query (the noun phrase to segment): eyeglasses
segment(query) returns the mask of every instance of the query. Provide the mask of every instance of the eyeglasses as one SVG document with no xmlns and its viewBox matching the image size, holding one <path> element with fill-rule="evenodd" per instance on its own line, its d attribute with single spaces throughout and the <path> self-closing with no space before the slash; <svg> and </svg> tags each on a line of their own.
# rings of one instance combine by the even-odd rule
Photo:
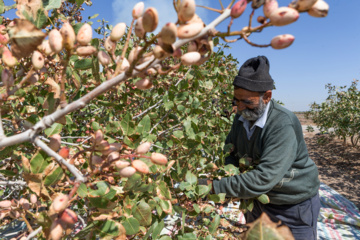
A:
<svg viewBox="0 0 360 240">
<path fill-rule="evenodd" d="M 250 106 L 259 105 L 253 102 L 254 101 L 246 100 L 242 100 L 236 99 L 234 96 L 233 98 L 232 105 L 235 106 L 239 105 L 241 103 L 246 106 Z"/>
</svg>

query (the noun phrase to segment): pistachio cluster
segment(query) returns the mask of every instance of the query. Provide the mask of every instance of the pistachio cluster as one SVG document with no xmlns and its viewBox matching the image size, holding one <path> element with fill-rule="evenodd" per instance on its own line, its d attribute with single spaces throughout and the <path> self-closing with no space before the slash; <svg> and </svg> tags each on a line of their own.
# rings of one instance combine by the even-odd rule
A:
<svg viewBox="0 0 360 240">
<path fill-rule="evenodd" d="M 95 174 L 102 172 L 100 171 L 111 172 L 118 170 L 118 175 L 121 177 L 130 177 L 137 172 L 144 174 L 149 174 L 149 167 L 144 161 L 140 160 L 141 158 L 148 159 L 154 164 L 161 165 L 166 165 L 168 161 L 166 156 L 160 153 L 153 152 L 150 156 L 146 155 L 151 147 L 151 142 L 145 142 L 141 144 L 133 151 L 129 151 L 129 149 L 124 149 L 121 143 L 110 143 L 104 139 L 104 134 L 101 130 L 97 130 L 92 136 L 92 147 L 87 151 L 84 150 L 77 154 L 70 156 L 70 149 L 67 147 L 61 147 L 61 137 L 59 134 L 55 134 L 50 137 L 49 147 L 70 163 L 78 166 L 82 165 L 86 162 L 88 162 L 90 167 L 83 171 Z"/>
</svg>

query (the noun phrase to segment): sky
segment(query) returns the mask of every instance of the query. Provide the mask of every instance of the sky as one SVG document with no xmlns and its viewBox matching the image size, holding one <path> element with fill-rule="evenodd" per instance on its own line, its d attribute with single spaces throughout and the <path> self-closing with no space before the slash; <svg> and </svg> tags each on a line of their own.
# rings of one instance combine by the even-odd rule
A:
<svg viewBox="0 0 360 240">
<path fill-rule="evenodd" d="M 273 98 L 284 103 L 285 107 L 292 111 L 305 111 L 310 110 L 310 104 L 314 102 L 319 103 L 326 101 L 328 93 L 325 87 L 328 83 L 337 86 L 349 86 L 353 80 L 360 79 L 360 18 L 358 14 L 360 7 L 360 0 L 326 0 L 330 7 L 328 16 L 324 18 L 314 18 L 305 13 L 301 13 L 299 18 L 296 22 L 286 26 L 265 28 L 261 33 L 254 33 L 248 38 L 253 42 L 259 44 L 269 44 L 274 36 L 282 34 L 291 34 L 295 36 L 295 41 L 290 47 L 280 50 L 270 48 L 259 48 L 251 46 L 242 40 L 230 44 L 231 49 L 224 53 L 231 54 L 239 61 L 240 65 L 248 59 L 260 55 L 264 55 L 270 60 L 270 73 L 275 82 L 276 88 L 273 92 Z M 91 16 L 97 13 L 99 14 L 93 21 L 104 19 L 113 25 L 123 21 L 130 26 L 132 8 L 139 1 L 129 0 L 93 0 L 93 5 L 85 8 L 83 20 L 87 20 L 86 16 Z M 173 5 L 173 0 L 143 0 L 145 7 L 155 7 L 159 14 L 159 24 L 155 34 L 168 22 L 176 22 L 177 18 Z M 247 9 L 240 18 L 234 20 L 231 30 L 239 30 L 248 25 L 249 17 L 252 9 L 249 3 Z M 197 7 L 196 12 L 207 25 L 220 14 L 203 8 Z M 218 9 L 222 8 L 218 0 L 196 0 L 197 4 Z M 225 31 L 231 19 L 226 19 L 222 24 L 218 25 L 217 30 Z M 292 0 L 278 0 L 280 6 L 287 6 Z M 262 7 L 255 11 L 254 20 L 260 15 L 263 15 Z M 222 0 L 224 7 L 229 4 L 231 0 Z M 257 26 L 257 21 L 253 21 L 253 26 Z"/>
</svg>

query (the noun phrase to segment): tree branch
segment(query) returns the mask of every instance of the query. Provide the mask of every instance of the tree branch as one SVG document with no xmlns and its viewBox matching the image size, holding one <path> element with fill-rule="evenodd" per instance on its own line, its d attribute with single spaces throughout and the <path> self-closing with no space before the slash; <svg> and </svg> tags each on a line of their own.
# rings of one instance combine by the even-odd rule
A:
<svg viewBox="0 0 360 240">
<path fill-rule="evenodd" d="M 47 153 L 50 157 L 54 157 L 57 162 L 61 165 L 65 165 L 71 173 L 75 176 L 77 181 L 80 182 L 84 182 L 86 181 L 86 177 L 84 177 L 78 169 L 73 165 L 69 163 L 58 154 L 49 147 L 37 137 L 36 137 L 34 141 L 34 143 Z"/>
<path fill-rule="evenodd" d="M 136 76 L 140 72 L 133 70 L 130 72 L 122 73 L 107 81 L 103 83 L 90 92 L 79 99 L 71 103 L 49 115 L 44 117 L 41 121 L 37 122 L 34 127 L 22 133 L 5 138 L 0 139 L 0 148 L 17 144 L 22 143 L 28 141 L 32 141 L 36 136 L 40 132 L 51 126 L 57 120 L 69 113 L 79 109 L 83 108 L 93 99 L 97 97 L 107 91 L 114 86 L 127 80 L 128 78 Z M 212 22 L 203 29 L 198 35 L 191 38 L 178 40 L 174 43 L 174 47 L 178 48 L 187 43 L 204 35 L 205 35 L 223 21 L 230 16 L 230 9 L 225 9 L 223 13 Z M 142 69 L 146 66 L 152 67 L 160 63 L 160 60 L 156 59 L 154 62 L 152 58 L 151 59 L 137 66 L 138 69 Z M 152 60 L 153 62 L 148 66 L 148 65 Z"/>
</svg>

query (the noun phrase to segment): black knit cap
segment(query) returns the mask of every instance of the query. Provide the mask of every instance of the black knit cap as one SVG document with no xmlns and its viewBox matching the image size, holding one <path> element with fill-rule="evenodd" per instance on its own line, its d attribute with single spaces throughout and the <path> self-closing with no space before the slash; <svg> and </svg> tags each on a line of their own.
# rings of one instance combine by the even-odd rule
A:
<svg viewBox="0 0 360 240">
<path fill-rule="evenodd" d="M 263 92 L 268 90 L 272 90 L 274 87 L 274 82 L 269 73 L 269 63 L 268 59 L 264 56 L 259 56 L 247 60 L 240 68 L 238 74 L 233 81 L 233 85 L 250 91 L 259 92 Z"/>
</svg>

